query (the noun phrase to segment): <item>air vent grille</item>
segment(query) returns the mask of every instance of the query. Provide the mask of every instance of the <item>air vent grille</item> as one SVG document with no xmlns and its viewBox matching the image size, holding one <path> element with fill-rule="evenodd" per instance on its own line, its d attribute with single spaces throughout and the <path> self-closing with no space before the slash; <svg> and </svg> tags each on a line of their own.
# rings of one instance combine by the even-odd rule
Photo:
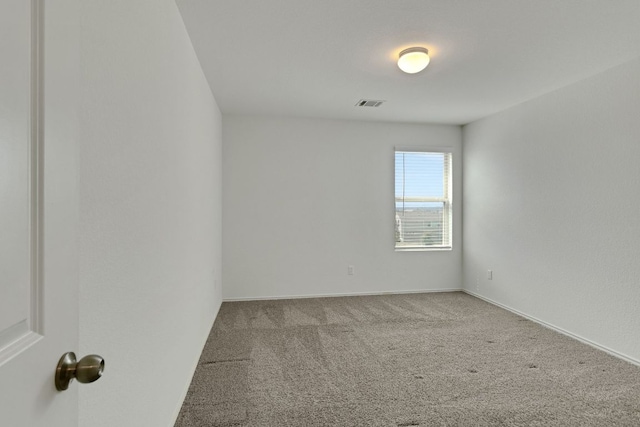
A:
<svg viewBox="0 0 640 427">
<path fill-rule="evenodd" d="M 378 107 L 385 101 L 381 100 L 374 100 L 360 99 L 355 105 L 355 106 L 360 107 Z"/>
</svg>

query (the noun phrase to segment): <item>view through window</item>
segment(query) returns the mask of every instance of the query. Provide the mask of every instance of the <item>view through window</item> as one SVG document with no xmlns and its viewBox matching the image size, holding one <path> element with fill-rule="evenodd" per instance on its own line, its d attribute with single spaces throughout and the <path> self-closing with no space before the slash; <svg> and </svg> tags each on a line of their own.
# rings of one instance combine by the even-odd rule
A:
<svg viewBox="0 0 640 427">
<path fill-rule="evenodd" d="M 395 150 L 395 249 L 423 249 L 434 248 L 447 249 L 451 247 L 451 153 L 424 151 L 405 151 Z"/>
</svg>

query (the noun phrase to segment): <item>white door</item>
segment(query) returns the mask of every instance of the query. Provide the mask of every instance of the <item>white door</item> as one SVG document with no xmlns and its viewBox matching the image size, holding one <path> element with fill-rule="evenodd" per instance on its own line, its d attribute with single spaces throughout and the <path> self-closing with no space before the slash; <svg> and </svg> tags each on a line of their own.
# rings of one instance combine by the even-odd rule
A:
<svg viewBox="0 0 640 427">
<path fill-rule="evenodd" d="M 57 391 L 54 385 L 54 373 L 61 354 L 78 349 L 78 298 L 76 239 L 78 202 L 77 165 L 78 160 L 75 86 L 79 77 L 77 0 L 0 0 L 0 426 L 52 427 L 78 426 L 77 383 L 73 382 L 67 391 Z"/>
</svg>

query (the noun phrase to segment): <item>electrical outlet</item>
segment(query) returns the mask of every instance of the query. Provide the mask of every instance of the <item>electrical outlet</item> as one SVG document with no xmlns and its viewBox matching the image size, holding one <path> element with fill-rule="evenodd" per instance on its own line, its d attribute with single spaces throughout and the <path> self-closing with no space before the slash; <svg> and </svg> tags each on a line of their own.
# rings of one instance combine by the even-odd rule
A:
<svg viewBox="0 0 640 427">
<path fill-rule="evenodd" d="M 487 270 L 487 278 L 488 280 L 492 280 L 492 276 L 493 276 L 492 270 Z"/>
<path fill-rule="evenodd" d="M 348 275 L 354 275 L 354 267 L 353 265 L 349 265 L 347 271 Z"/>
</svg>

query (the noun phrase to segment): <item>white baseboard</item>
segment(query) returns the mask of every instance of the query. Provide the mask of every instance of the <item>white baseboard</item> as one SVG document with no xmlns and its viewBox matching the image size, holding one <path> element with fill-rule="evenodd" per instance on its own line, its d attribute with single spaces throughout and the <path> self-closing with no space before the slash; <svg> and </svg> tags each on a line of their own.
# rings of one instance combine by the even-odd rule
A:
<svg viewBox="0 0 640 427">
<path fill-rule="evenodd" d="M 577 340 L 590 346 L 603 351 L 625 361 L 635 365 L 640 366 L 640 360 L 634 358 L 599 344 L 588 339 L 546 322 L 493 300 L 475 293 L 466 289 L 462 289 L 463 292 L 518 315 L 541 325 L 562 334 Z"/>
<path fill-rule="evenodd" d="M 322 298 L 353 296 L 365 296 L 382 295 L 401 294 L 424 293 L 460 292 L 464 290 L 460 288 L 454 288 L 452 289 L 427 289 L 421 290 L 389 291 L 367 292 L 338 293 L 318 294 L 295 295 L 275 296 L 240 297 L 238 298 L 223 298 L 223 302 L 247 301 L 268 300 L 291 299 Z"/>
</svg>

